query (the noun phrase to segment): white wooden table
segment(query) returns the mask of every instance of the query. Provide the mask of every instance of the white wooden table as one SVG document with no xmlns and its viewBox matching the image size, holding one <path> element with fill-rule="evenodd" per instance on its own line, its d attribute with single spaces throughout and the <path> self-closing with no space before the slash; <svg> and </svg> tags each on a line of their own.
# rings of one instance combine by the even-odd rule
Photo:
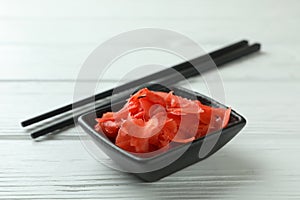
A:
<svg viewBox="0 0 300 200">
<path fill-rule="evenodd" d="M 0 199 L 166 199 L 300 199 L 300 146 L 299 122 L 300 76 L 300 36 L 300 1 L 295 0 L 209 1 L 156 1 L 124 0 L 116 1 L 26 0 L 0 0 L 0 125 Z M 72 101 L 74 83 L 81 65 L 92 50 L 104 41 L 119 33 L 141 27 L 150 27 L 170 29 L 184 34 L 201 44 L 205 50 L 209 51 L 238 40 L 245 38 L 263 43 L 263 51 L 258 55 L 232 63 L 220 71 L 223 79 L 226 95 L 226 103 L 244 115 L 248 121 L 247 125 L 240 134 L 220 151 L 210 158 L 154 183 L 144 183 L 125 173 L 121 173 L 105 167 L 93 159 L 82 146 L 74 128 L 38 142 L 32 141 L 28 132 L 20 127 L 19 121 Z M 111 87 L 121 74 L 113 73 L 106 79 L 105 87 Z M 195 87 L 201 78 L 192 80 Z"/>
</svg>

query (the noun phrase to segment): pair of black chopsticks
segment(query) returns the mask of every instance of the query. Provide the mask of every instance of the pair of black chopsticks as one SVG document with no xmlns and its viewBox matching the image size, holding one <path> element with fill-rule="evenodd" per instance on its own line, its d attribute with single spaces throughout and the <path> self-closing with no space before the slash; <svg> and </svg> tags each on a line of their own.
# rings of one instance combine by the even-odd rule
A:
<svg viewBox="0 0 300 200">
<path fill-rule="evenodd" d="M 183 77 L 188 78 L 199 75 L 199 71 L 201 73 L 211 70 L 211 65 L 204 63 L 208 61 L 207 56 L 208 55 L 204 55 L 187 62 L 182 63 L 172 67 L 124 84 L 115 88 L 105 91 L 95 95 L 67 105 L 45 113 L 40 115 L 21 122 L 21 126 L 25 127 L 56 116 L 64 114 L 70 111 L 84 106 L 95 101 L 106 99 L 106 101 L 103 101 L 96 109 L 102 106 L 110 104 L 110 98 L 113 94 L 114 91 L 129 91 L 144 84 L 146 84 L 150 82 L 165 85 L 171 85 L 181 81 Z M 215 63 L 218 68 L 227 63 L 260 50 L 260 44 L 256 43 L 251 45 L 248 44 L 249 41 L 243 40 L 215 51 L 208 54 Z M 85 113 L 94 110 L 92 109 L 86 110 L 74 116 L 71 114 L 65 119 L 49 126 L 36 131 L 31 134 L 31 137 L 34 139 L 52 132 L 74 125 L 79 116 Z M 180 73 L 174 73 L 174 70 L 178 71 Z M 129 96 L 131 94 L 125 94 Z"/>
</svg>

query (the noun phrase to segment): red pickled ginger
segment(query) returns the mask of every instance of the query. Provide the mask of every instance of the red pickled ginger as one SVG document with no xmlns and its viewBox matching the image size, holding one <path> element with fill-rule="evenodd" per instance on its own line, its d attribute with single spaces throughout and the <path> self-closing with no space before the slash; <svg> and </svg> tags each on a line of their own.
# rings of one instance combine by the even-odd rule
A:
<svg viewBox="0 0 300 200">
<path fill-rule="evenodd" d="M 152 91 L 146 88 L 140 90 L 129 98 L 127 102 L 121 110 L 117 112 L 110 112 L 103 114 L 102 118 L 96 118 L 97 123 L 94 129 L 98 132 L 102 132 L 119 147 L 130 152 L 139 153 L 143 153 L 152 152 L 168 146 L 171 142 L 182 143 L 187 143 L 204 136 L 211 132 L 219 130 L 227 126 L 230 116 L 231 109 L 216 108 L 204 105 L 198 100 L 191 100 L 178 96 L 174 95 L 172 91 L 168 93 Z"/>
</svg>

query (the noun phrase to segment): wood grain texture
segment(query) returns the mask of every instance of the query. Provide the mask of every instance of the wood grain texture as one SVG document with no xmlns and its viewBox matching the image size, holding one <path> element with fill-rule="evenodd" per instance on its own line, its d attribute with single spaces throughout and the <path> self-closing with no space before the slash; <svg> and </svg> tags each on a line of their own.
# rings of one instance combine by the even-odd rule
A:
<svg viewBox="0 0 300 200">
<path fill-rule="evenodd" d="M 0 0 L 0 143 L 0 199 L 239 199 L 300 199 L 299 127 L 300 107 L 300 59 L 298 55 L 300 48 L 299 32 L 300 16 L 299 10 L 300 2 L 295 0 L 275 1 L 268 0 L 238 1 L 233 0 L 223 1 L 173 1 L 125 0 L 116 1 L 100 0 L 80 0 L 76 1 L 66 0 L 26 0 Z M 206 52 L 238 40 L 247 38 L 263 43 L 262 53 L 231 63 L 220 71 L 226 96 L 226 103 L 246 117 L 248 123 L 241 133 L 220 151 L 210 158 L 154 183 L 145 183 L 126 173 L 119 172 L 104 166 L 95 160 L 85 149 L 78 138 L 85 135 L 80 129 L 72 128 L 56 135 L 52 135 L 39 141 L 31 141 L 29 137 L 30 128 L 23 130 L 18 123 L 22 120 L 72 101 L 76 77 L 82 64 L 89 54 L 100 44 L 111 37 L 122 32 L 143 27 L 167 28 L 186 35 L 200 44 Z M 176 57 L 158 52 L 142 52 L 125 57 L 114 64 L 114 68 L 104 75 L 103 80 L 96 90 L 100 91 L 115 86 L 120 79 L 137 66 L 156 62 L 168 67 L 181 61 Z M 205 94 L 210 94 L 202 78 L 195 78 L 190 81 L 191 88 Z M 179 40 L 176 44 L 170 38 L 161 42 L 171 45 L 184 45 Z M 79 80 L 82 84 L 93 85 L 93 80 Z M 110 48 L 116 48 L 125 44 L 116 44 Z"/>
</svg>

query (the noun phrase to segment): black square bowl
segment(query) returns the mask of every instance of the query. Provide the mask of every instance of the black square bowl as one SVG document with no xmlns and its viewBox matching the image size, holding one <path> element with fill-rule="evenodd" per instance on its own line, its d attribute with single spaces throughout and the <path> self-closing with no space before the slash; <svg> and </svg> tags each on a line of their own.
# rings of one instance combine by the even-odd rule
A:
<svg viewBox="0 0 300 200">
<path fill-rule="evenodd" d="M 153 155 L 141 156 L 126 151 L 120 148 L 108 139 L 105 135 L 94 130 L 96 123 L 95 118 L 100 117 L 105 113 L 111 111 L 111 106 L 106 105 L 93 112 L 84 115 L 79 118 L 79 123 L 83 130 L 89 134 L 98 147 L 114 161 L 118 165 L 123 169 L 132 173 L 143 180 L 151 182 L 156 181 L 179 170 L 204 159 L 210 156 L 216 152 L 232 139 L 246 124 L 246 120 L 239 114 L 233 110 L 231 112 L 230 119 L 228 125 L 221 131 L 210 133 L 205 137 L 197 139 L 190 143 L 178 145 L 160 153 Z M 148 88 L 152 90 L 169 92 L 171 89 L 176 95 L 191 99 L 195 99 L 195 97 L 203 104 L 219 108 L 227 108 L 227 107 L 212 99 L 199 93 L 182 88 L 174 87 L 167 88 L 163 87 L 153 87 L 149 86 Z M 210 140 L 214 144 L 210 151 L 203 156 L 199 156 L 200 148 L 205 144 L 209 144 Z M 113 108 L 121 108 L 126 102 L 125 98 L 115 103 Z M 163 162 L 168 164 L 166 165 L 156 169 L 155 166 L 156 166 Z"/>
</svg>

